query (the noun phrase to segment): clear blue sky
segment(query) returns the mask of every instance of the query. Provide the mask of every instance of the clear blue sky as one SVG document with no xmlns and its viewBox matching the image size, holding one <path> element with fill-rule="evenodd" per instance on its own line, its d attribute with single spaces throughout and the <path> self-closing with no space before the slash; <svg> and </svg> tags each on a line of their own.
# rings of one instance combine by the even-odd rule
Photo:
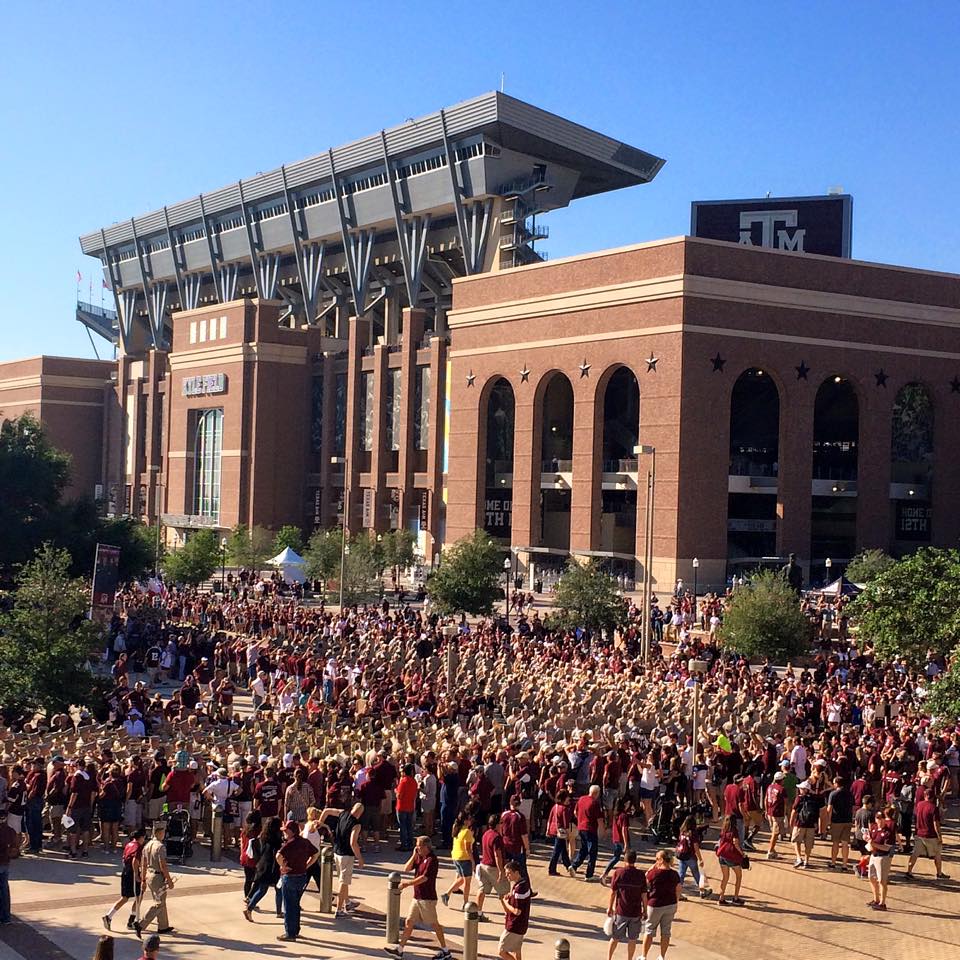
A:
<svg viewBox="0 0 960 960">
<path fill-rule="evenodd" d="M 497 87 L 503 70 L 507 92 L 668 159 L 654 184 L 584 201 L 550 216 L 552 257 L 684 233 L 693 199 L 821 193 L 836 184 L 854 195 L 854 255 L 859 258 L 960 272 L 960 4 L 953 1 L 910 4 L 859 2 L 608 3 L 288 2 L 100 2 L 93 4 L 34 2 L 7 6 L 0 72 L 0 186 L 0 360 L 45 353 L 93 356 L 85 332 L 73 319 L 77 269 L 99 302 L 99 264 L 79 253 L 79 234 L 304 157 Z"/>
</svg>

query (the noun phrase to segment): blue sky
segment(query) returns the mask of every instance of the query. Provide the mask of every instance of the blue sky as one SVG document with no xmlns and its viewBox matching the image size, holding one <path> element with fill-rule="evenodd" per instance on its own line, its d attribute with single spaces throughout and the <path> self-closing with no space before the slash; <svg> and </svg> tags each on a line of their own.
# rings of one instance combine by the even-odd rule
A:
<svg viewBox="0 0 960 960">
<path fill-rule="evenodd" d="M 960 3 L 656 3 L 346 3 L 99 3 L 94 4 L 36 2 L 7 6 L 0 74 L 0 181 L 4 196 L 0 221 L 0 360 L 46 353 L 93 356 L 84 329 L 73 320 L 77 269 L 99 302 L 99 264 L 79 253 L 79 234 L 314 153 L 497 87 L 503 71 L 507 92 L 668 159 L 654 184 L 586 200 L 550 216 L 549 254 L 555 257 L 687 232 L 690 200 L 822 193 L 835 184 L 854 195 L 854 256 L 960 273 L 960 67 Z"/>
</svg>

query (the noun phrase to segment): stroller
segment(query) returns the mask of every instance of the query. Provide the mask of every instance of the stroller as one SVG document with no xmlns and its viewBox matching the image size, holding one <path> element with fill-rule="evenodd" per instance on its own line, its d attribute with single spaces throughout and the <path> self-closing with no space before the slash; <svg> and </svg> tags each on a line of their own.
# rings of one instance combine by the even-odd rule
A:
<svg viewBox="0 0 960 960">
<path fill-rule="evenodd" d="M 190 819 L 188 810 L 176 810 L 169 814 L 165 842 L 168 856 L 183 865 L 192 855 L 192 840 Z"/>
<path fill-rule="evenodd" d="M 657 843 L 666 843 L 676 840 L 679 823 L 675 826 L 675 813 L 677 805 L 674 800 L 661 794 L 657 801 L 657 805 L 654 816 L 649 828 L 652 835 Z"/>
</svg>

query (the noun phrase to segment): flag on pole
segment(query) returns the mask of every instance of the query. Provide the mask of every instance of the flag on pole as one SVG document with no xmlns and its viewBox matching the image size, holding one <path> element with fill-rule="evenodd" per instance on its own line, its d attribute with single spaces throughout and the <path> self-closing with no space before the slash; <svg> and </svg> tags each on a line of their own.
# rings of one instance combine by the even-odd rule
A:
<svg viewBox="0 0 960 960">
<path fill-rule="evenodd" d="M 81 272 L 77 269 L 76 276 L 77 284 L 79 285 L 82 281 L 82 276 Z"/>
<path fill-rule="evenodd" d="M 103 279 L 102 282 L 102 288 L 105 289 L 110 289 L 110 287 L 105 279 Z"/>
</svg>

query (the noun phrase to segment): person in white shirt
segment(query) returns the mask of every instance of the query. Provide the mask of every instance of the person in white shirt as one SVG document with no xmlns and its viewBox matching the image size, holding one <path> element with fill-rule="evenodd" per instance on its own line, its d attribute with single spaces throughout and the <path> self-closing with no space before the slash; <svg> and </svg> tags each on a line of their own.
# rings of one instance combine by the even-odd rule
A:
<svg viewBox="0 0 960 960">
<path fill-rule="evenodd" d="M 129 736 L 142 738 L 146 736 L 146 730 L 140 712 L 134 708 L 129 714 L 123 725 L 125 731 Z"/>
<path fill-rule="evenodd" d="M 791 752 L 790 759 L 799 783 L 807 779 L 807 751 L 802 742 L 798 742 L 793 748 Z"/>
</svg>

